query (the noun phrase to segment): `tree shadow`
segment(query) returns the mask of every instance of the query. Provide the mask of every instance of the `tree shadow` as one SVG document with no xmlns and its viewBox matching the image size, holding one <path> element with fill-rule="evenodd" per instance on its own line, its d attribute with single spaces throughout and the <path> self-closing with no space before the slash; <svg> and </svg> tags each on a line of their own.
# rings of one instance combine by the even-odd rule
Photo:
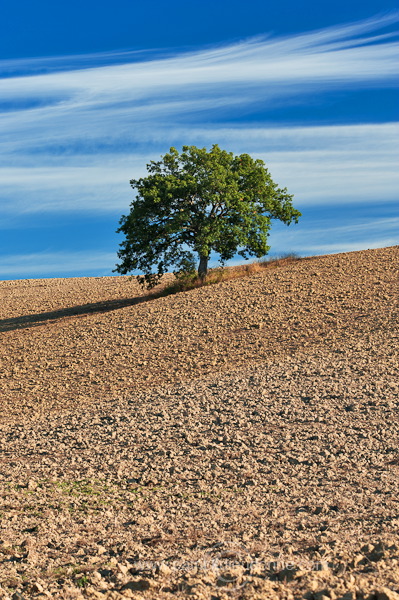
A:
<svg viewBox="0 0 399 600">
<path fill-rule="evenodd" d="M 103 313 L 115 310 L 129 306 L 137 305 L 155 298 L 155 295 L 146 295 L 132 298 L 120 299 L 103 301 L 59 309 L 58 310 L 4 319 L 0 320 L 0 332 L 12 331 L 18 329 L 29 328 L 41 325 L 47 322 L 52 322 L 62 318 L 99 313 Z"/>
<path fill-rule="evenodd" d="M 98 313 L 103 313 L 138 304 L 180 292 L 189 291 L 198 287 L 202 287 L 203 283 L 199 286 L 194 285 L 186 288 L 177 281 L 171 284 L 157 288 L 150 293 L 146 295 L 129 298 L 103 301 L 59 309 L 58 310 L 4 319 L 0 320 L 0 332 L 12 331 L 18 329 L 29 328 L 42 325 L 47 322 L 52 322 L 63 318 Z M 295 262 L 301 260 L 310 260 L 316 257 L 300 257 L 289 255 L 267 262 L 265 266 L 278 266 L 287 262 Z M 251 274 L 249 269 L 248 272 L 243 273 L 241 277 Z M 218 283 L 219 279 L 215 279 L 212 283 Z M 211 269 L 210 272 L 214 271 L 218 272 L 218 269 Z M 225 279 L 227 281 L 234 279 L 234 277 Z"/>
</svg>

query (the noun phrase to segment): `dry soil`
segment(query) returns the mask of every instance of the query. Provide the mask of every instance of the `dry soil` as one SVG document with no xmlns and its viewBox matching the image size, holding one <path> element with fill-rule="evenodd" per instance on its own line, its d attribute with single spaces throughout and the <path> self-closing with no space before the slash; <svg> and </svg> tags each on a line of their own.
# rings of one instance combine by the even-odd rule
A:
<svg viewBox="0 0 399 600">
<path fill-rule="evenodd" d="M 274 266 L 254 275 L 166 297 L 150 299 L 127 277 L 0 281 L 0 382 L 1 396 L 0 439 L 0 599 L 49 598 L 61 599 L 190 598 L 209 600 L 245 599 L 388 600 L 399 599 L 399 507 L 398 247 L 309 258 Z"/>
</svg>

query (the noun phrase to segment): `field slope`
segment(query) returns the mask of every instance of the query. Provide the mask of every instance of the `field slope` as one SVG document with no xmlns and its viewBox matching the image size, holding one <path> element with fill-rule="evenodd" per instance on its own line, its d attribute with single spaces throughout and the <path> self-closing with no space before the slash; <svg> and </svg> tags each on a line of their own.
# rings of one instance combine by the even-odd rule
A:
<svg viewBox="0 0 399 600">
<path fill-rule="evenodd" d="M 149 298 L 127 277 L 0 281 L 0 397 L 0 599 L 42 598 L 71 599 L 169 598 L 228 599 L 300 599 L 391 600 L 399 598 L 399 497 L 398 490 L 399 458 L 398 276 L 399 246 L 388 248 L 309 258 L 270 267 L 252 276 L 161 298 Z"/>
</svg>

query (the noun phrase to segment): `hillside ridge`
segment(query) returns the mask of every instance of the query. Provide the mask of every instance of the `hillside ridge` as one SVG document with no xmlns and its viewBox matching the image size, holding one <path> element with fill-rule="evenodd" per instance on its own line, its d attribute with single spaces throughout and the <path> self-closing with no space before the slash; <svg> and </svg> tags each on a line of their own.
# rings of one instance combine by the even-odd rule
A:
<svg viewBox="0 0 399 600">
<path fill-rule="evenodd" d="M 271 268 L 247 278 L 238 279 L 147 302 L 141 302 L 144 293 L 135 281 L 125 277 L 102 279 L 31 280 L 23 284 L 1 282 L 0 334 L 5 342 L 0 346 L 1 384 L 3 399 L 14 410 L 28 398 L 31 407 L 45 405 L 48 398 L 55 405 L 63 405 L 67 402 L 91 402 L 95 396 L 112 397 L 116 394 L 182 381 L 273 359 L 315 345 L 336 347 L 362 337 L 370 330 L 387 327 L 397 313 L 397 281 L 399 246 L 389 248 L 317 257 Z M 105 302 L 132 302 L 133 305 L 102 313 L 82 311 L 79 315 L 63 315 L 62 310 Z M 29 322 L 29 316 L 50 313 L 49 318 Z M 32 368 L 41 378 L 32 377 Z M 13 318 L 26 321 L 13 324 Z"/>
</svg>

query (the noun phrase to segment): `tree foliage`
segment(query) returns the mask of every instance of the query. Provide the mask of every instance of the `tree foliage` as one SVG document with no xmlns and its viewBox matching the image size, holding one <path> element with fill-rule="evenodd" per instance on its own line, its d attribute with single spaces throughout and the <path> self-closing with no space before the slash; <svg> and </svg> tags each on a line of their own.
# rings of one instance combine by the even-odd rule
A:
<svg viewBox="0 0 399 600">
<path fill-rule="evenodd" d="M 176 274 L 195 272 L 195 254 L 199 261 L 198 273 L 202 279 L 206 276 L 210 254 L 217 253 L 222 264 L 238 253 L 245 259 L 251 256 L 259 258 L 266 255 L 270 248 L 266 242 L 272 219 L 277 219 L 288 225 L 299 220 L 301 213 L 292 206 L 292 196 L 274 183 L 263 161 L 244 154 L 236 156 L 213 145 L 210 151 L 192 146 L 183 146 L 181 154 L 174 147 L 158 161 L 152 161 L 147 166 L 148 176 L 129 182 L 137 191 L 136 199 L 132 202 L 129 215 L 121 217 L 118 233 L 125 233 L 125 240 L 121 243 L 118 256 L 122 261 L 115 270 L 124 274 L 139 270 L 143 275 L 138 277 L 139 281 L 150 288 L 157 284 L 162 275 L 171 270 Z"/>
</svg>

